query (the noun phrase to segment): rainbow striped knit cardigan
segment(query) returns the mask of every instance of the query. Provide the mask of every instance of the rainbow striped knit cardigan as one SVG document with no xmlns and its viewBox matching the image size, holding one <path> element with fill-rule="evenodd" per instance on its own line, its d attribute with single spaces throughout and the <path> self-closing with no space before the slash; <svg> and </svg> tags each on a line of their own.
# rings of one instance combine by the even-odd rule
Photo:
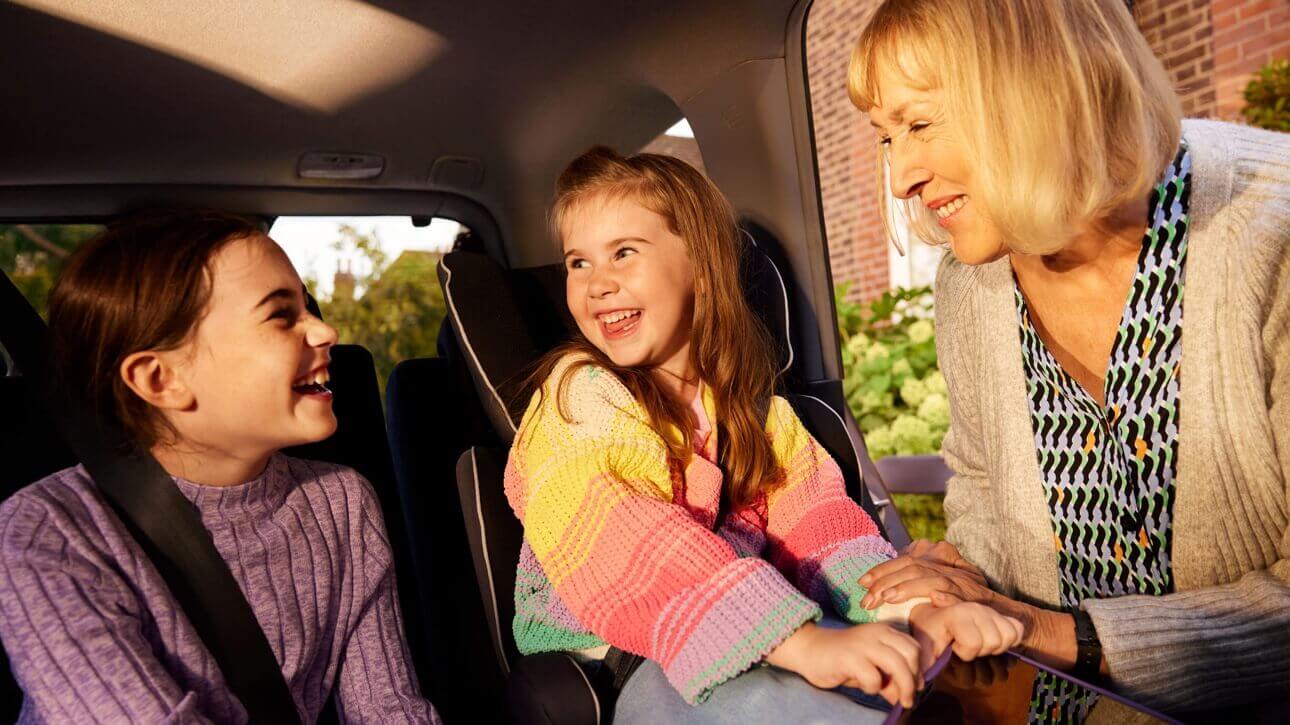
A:
<svg viewBox="0 0 1290 725">
<path fill-rule="evenodd" d="M 574 370 L 565 390 L 566 421 L 556 407 L 556 384 L 568 370 L 573 356 L 563 359 L 530 404 L 519 429 L 505 474 L 506 494 L 525 531 L 516 584 L 514 634 L 521 653 L 582 650 L 610 644 L 658 662 L 672 684 L 689 703 L 703 702 L 711 689 L 758 662 L 806 621 L 819 619 L 825 605 L 853 623 L 873 621 L 874 615 L 858 606 L 866 591 L 856 580 L 872 566 L 896 555 L 871 518 L 847 495 L 839 467 L 804 428 L 783 398 L 772 399 L 766 429 L 787 481 L 760 504 L 732 512 L 719 532 L 713 532 L 723 478 L 715 460 L 715 430 L 682 472 L 671 473 L 664 439 L 651 427 L 646 411 L 613 374 L 595 365 Z M 716 421 L 710 395 L 704 398 L 709 420 Z"/>
</svg>

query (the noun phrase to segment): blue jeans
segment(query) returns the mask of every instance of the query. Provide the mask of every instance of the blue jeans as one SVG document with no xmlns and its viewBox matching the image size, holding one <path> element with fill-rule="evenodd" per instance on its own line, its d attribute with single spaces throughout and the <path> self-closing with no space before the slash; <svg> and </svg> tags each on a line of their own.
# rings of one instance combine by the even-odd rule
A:
<svg viewBox="0 0 1290 725">
<path fill-rule="evenodd" d="M 795 673 L 768 665 L 758 665 L 716 687 L 706 701 L 696 706 L 688 705 L 667 680 L 658 664 L 646 660 L 626 682 L 616 704 L 613 721 L 617 725 L 669 723 L 683 725 L 748 725 L 758 723 L 845 724 L 882 723 L 886 711 L 861 704 L 855 697 L 870 699 L 862 693 L 845 687 L 830 691 L 816 688 Z"/>
</svg>

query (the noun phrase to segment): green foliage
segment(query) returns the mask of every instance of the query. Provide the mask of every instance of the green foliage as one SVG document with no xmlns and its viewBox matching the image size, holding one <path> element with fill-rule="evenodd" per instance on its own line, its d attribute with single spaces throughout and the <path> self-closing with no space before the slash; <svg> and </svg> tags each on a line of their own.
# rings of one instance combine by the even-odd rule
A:
<svg viewBox="0 0 1290 725">
<path fill-rule="evenodd" d="M 841 338 L 843 342 L 844 390 L 849 405 L 862 430 L 871 457 L 876 460 L 891 455 L 937 454 L 949 424 L 949 407 L 945 380 L 938 368 L 935 347 L 931 288 L 896 289 L 869 303 L 859 304 L 845 300 L 847 285 L 839 286 L 835 301 Z M 940 495 L 895 495 L 893 499 L 904 523 L 913 538 L 943 540 L 946 528 Z"/>
<path fill-rule="evenodd" d="M 99 225 L 80 224 L 20 225 L 0 225 L 0 270 L 10 277 L 17 287 L 42 317 L 46 316 L 49 295 L 70 254 L 103 229 Z"/>
<path fill-rule="evenodd" d="M 446 315 L 446 305 L 435 273 L 439 254 L 409 251 L 390 263 L 375 236 L 363 234 L 346 224 L 339 228 L 340 238 L 333 245 L 336 249 L 357 252 L 370 263 L 372 271 L 354 280 L 354 294 L 346 294 L 347 290 L 337 289 L 331 299 L 321 303 L 327 322 L 336 328 L 341 342 L 361 345 L 372 353 L 382 393 L 386 381 L 394 366 L 404 359 L 436 355 L 439 328 Z M 311 290 L 317 286 L 315 280 L 305 280 Z"/>
<path fill-rule="evenodd" d="M 1244 91 L 1244 97 L 1247 105 L 1241 112 L 1250 124 L 1266 129 L 1285 132 L 1290 132 L 1290 59 L 1274 59 L 1260 70 L 1258 76 L 1249 83 Z"/>
<path fill-rule="evenodd" d="M 937 368 L 931 290 L 927 287 L 894 290 L 865 305 L 844 300 L 847 287 L 839 286 L 836 302 L 841 337 L 843 341 L 844 391 L 849 405 L 864 433 L 871 455 L 876 459 L 889 455 L 936 454 L 948 426 L 948 404 L 944 379 Z"/>
</svg>

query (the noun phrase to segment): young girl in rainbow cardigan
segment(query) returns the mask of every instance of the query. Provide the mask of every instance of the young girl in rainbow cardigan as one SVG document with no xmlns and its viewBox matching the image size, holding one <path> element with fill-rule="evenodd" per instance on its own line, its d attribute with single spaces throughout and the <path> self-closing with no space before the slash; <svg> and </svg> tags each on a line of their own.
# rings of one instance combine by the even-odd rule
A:
<svg viewBox="0 0 1290 725">
<path fill-rule="evenodd" d="M 419 693 L 402 628 L 392 558 L 378 501 L 369 483 L 351 468 L 284 456 L 280 448 L 326 439 L 338 426 L 326 381 L 335 331 L 306 309 L 303 284 L 283 251 L 252 220 L 214 211 L 168 211 L 133 215 L 114 224 L 74 254 L 50 296 L 50 381 L 69 403 L 122 429 L 136 448 L 150 452 L 194 508 L 261 625 L 303 724 L 315 722 L 334 695 L 340 721 L 438 723 L 436 711 Z M 25 698 L 18 722 L 244 723 L 249 715 L 161 576 L 81 465 L 59 471 L 18 491 L 0 506 L 0 635 Z"/>
<path fill-rule="evenodd" d="M 646 154 L 624 157 L 597 147 L 572 162 L 558 180 L 550 226 L 563 248 L 568 308 L 581 334 L 543 359 L 530 380 L 531 397 L 505 470 L 507 498 L 526 529 L 516 586 L 515 635 L 520 652 L 571 651 L 584 660 L 603 657 L 609 645 L 648 658 L 623 685 L 615 712 L 615 722 L 775 722 L 799 719 L 854 722 L 878 714 L 830 688 L 851 687 L 909 706 L 921 682 L 922 667 L 950 643 L 961 658 L 1000 653 L 1020 640 L 1022 625 L 983 606 L 943 601 L 861 608 L 866 591 L 857 581 L 871 567 L 896 555 L 871 518 L 847 494 L 839 467 L 801 425 L 786 400 L 772 395 L 778 374 L 771 341 L 746 304 L 739 277 L 741 242 L 729 203 L 706 177 L 675 158 Z M 816 624 L 827 610 L 837 627 Z M 910 623 L 924 645 L 901 630 Z"/>
</svg>

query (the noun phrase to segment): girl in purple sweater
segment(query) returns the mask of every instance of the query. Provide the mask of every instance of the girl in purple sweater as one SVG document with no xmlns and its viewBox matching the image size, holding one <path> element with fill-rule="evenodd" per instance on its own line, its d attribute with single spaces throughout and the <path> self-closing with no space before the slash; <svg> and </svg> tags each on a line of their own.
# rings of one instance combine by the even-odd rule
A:
<svg viewBox="0 0 1290 725">
<path fill-rule="evenodd" d="M 161 464 L 193 506 L 244 593 L 275 654 L 303 722 L 314 723 L 334 692 L 342 721 L 437 722 L 435 710 L 420 696 L 402 631 L 392 559 L 377 499 L 368 482 L 350 468 L 284 457 L 281 448 L 327 438 L 336 428 L 326 366 L 337 332 L 306 310 L 304 286 L 283 251 L 248 220 L 216 212 L 172 212 L 133 217 L 113 226 L 76 253 L 52 294 L 50 305 L 50 364 L 54 384 L 74 402 L 116 421 Z M 26 697 L 19 722 L 245 722 L 247 714 L 157 572 L 80 466 L 60 471 L 21 490 L 0 507 L 0 635 Z"/>
</svg>

